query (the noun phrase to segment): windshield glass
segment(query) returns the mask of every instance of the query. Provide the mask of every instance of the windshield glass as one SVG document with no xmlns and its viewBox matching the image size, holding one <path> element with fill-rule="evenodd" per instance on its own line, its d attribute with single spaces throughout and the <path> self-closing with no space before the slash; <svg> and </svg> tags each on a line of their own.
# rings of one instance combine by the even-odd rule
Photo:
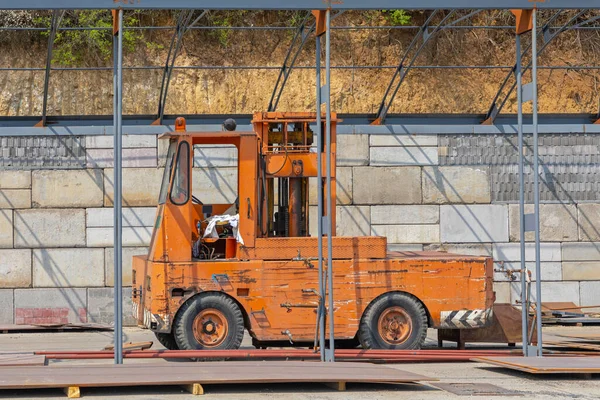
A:
<svg viewBox="0 0 600 400">
<path fill-rule="evenodd" d="M 181 142 L 179 148 L 177 165 L 176 165 L 174 178 L 171 193 L 171 202 L 174 204 L 181 205 L 186 203 L 189 199 L 189 155 L 190 157 L 189 144 L 186 142 Z"/>
<path fill-rule="evenodd" d="M 171 140 L 169 145 L 168 154 L 167 152 L 166 163 L 162 183 L 159 198 L 158 204 L 165 204 L 169 187 L 170 177 L 171 177 L 176 149 L 176 140 Z"/>
</svg>

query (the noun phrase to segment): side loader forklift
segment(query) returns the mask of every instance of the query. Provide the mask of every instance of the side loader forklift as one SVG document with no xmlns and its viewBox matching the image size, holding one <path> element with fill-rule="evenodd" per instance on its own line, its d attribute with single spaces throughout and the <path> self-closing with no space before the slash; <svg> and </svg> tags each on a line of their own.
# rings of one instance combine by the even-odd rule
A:
<svg viewBox="0 0 600 400">
<path fill-rule="evenodd" d="M 310 346 L 315 337 L 319 301 L 317 257 L 318 253 L 317 237 L 310 237 L 309 215 L 309 180 L 318 177 L 317 158 L 331 153 L 332 201 L 335 206 L 336 115 L 331 116 L 331 147 L 315 148 L 311 126 L 316 122 L 316 113 L 266 113 L 254 114 L 253 131 L 187 132 L 184 118 L 177 118 L 175 131 L 159 137 L 169 142 L 166 166 L 158 203 L 155 223 L 148 254 L 133 258 L 133 310 L 139 324 L 152 330 L 167 349 L 238 349 L 246 329 L 257 347 L 287 344 Z M 335 211 L 331 214 L 332 228 L 334 309 L 325 317 L 333 318 L 335 339 L 345 343 L 356 343 L 367 349 L 417 349 L 424 343 L 428 327 L 450 329 L 472 329 L 485 326 L 491 321 L 494 296 L 492 285 L 493 264 L 491 258 L 455 255 L 442 252 L 387 252 L 387 239 L 383 237 L 335 237 Z M 192 190 L 194 145 L 234 145 L 238 153 L 237 199 L 231 204 L 205 204 L 201 192 Z M 325 190 L 315 195 L 325 198 Z"/>
</svg>

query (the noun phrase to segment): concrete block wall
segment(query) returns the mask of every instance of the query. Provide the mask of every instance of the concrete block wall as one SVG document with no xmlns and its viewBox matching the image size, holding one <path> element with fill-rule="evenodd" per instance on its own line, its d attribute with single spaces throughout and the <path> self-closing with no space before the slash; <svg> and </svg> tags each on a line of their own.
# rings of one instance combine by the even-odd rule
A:
<svg viewBox="0 0 600 400">
<path fill-rule="evenodd" d="M 0 323 L 54 323 L 87 321 L 107 323 L 112 322 L 113 250 L 113 193 L 112 136 L 87 136 L 77 143 L 85 149 L 85 162 L 77 169 L 0 170 Z M 497 270 L 520 269 L 518 205 L 493 201 L 491 167 L 483 165 L 439 165 L 441 157 L 448 151 L 446 146 L 440 146 L 437 135 L 338 134 L 338 192 L 337 235 L 385 235 L 391 250 L 440 250 L 465 254 L 494 256 Z M 572 301 L 582 305 L 600 305 L 600 203 L 543 204 L 541 208 L 542 262 L 542 285 L 544 300 Z M 153 135 L 124 136 L 123 207 L 124 285 L 131 285 L 131 256 L 145 253 L 150 240 L 167 147 Z M 206 203 L 226 203 L 235 201 L 237 187 L 236 150 L 226 146 L 195 148 L 193 184 L 195 195 Z M 517 301 L 520 287 L 506 272 L 495 272 L 498 301 Z M 311 221 L 316 221 L 316 197 L 313 189 L 310 200 Z M 131 324 L 129 301 L 126 288 L 125 323 Z M 533 243 L 525 254 L 528 265 L 533 266 Z M 526 240 L 533 240 L 528 232 Z"/>
</svg>

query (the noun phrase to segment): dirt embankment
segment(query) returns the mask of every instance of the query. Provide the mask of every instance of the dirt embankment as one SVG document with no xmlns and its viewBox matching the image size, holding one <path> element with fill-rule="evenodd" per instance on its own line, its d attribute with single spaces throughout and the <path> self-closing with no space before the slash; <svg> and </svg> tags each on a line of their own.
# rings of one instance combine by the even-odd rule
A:
<svg viewBox="0 0 600 400">
<path fill-rule="evenodd" d="M 248 70 L 180 69 L 173 73 L 166 110 L 167 114 L 188 113 L 248 113 L 266 109 L 279 72 L 275 69 Z M 391 112 L 412 113 L 485 113 L 509 69 L 429 69 L 417 68 L 409 72 L 395 99 Z M 226 39 L 205 29 L 187 32 L 176 64 L 182 66 L 281 66 L 292 37 L 290 31 L 227 31 Z M 515 59 L 515 39 L 512 31 L 507 29 L 442 30 L 430 40 L 415 62 L 415 66 L 434 65 L 512 66 Z M 415 29 L 339 30 L 332 31 L 332 66 L 396 66 L 416 33 Z M 108 114 L 112 112 L 112 71 L 53 71 L 50 80 L 48 109 L 50 115 Z M 600 70 L 540 69 L 538 77 L 539 83 L 540 111 L 556 113 L 594 113 L 598 111 Z M 334 111 L 345 113 L 375 113 L 395 70 L 389 69 L 333 69 L 331 91 Z M 14 72 L 0 71 L 0 115 L 37 115 L 41 112 L 44 72 Z M 550 43 L 539 58 L 539 65 L 600 66 L 600 32 L 592 30 L 563 32 Z M 156 114 L 162 69 L 148 70 L 126 70 L 124 74 L 125 113 Z M 315 88 L 314 69 L 293 70 L 277 109 L 301 111 L 314 109 Z M 1 40 L 0 48 L 3 54 L 1 66 L 42 67 L 45 61 L 45 39 L 28 38 L 27 40 Z M 159 46 L 140 45 L 125 54 L 126 65 L 145 65 L 164 66 L 171 31 L 155 31 L 144 36 L 144 40 Z M 385 25 L 387 21 L 378 17 L 370 19 L 361 14 L 349 13 L 333 21 L 336 26 Z M 473 24 L 505 25 L 511 18 L 504 13 L 491 12 L 473 20 Z M 297 66 L 313 66 L 315 42 L 311 37 L 298 59 Z M 92 56 L 88 65 L 99 66 L 111 64 L 110 60 Z M 516 99 L 513 92 L 503 111 L 515 113 Z M 415 13 L 410 24 L 420 25 L 425 15 Z M 529 44 L 529 37 L 523 37 L 523 47 Z M 567 14 L 556 25 L 569 19 Z"/>
</svg>

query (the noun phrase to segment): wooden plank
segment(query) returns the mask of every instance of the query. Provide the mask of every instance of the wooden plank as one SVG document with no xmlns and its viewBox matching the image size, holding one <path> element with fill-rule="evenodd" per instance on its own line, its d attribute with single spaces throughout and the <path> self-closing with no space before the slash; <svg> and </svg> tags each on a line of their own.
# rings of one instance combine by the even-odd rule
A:
<svg viewBox="0 0 600 400">
<path fill-rule="evenodd" d="M 323 384 L 326 386 L 338 391 L 345 391 L 346 389 L 346 382 L 324 382 Z"/>
<path fill-rule="evenodd" d="M 77 330 L 93 330 L 112 331 L 113 329 L 111 326 L 107 325 L 91 323 L 83 323 L 79 324 L 57 324 L 35 325 L 0 324 L 0 332 L 7 333 L 18 332 L 41 331 L 54 331 Z"/>
<path fill-rule="evenodd" d="M 473 361 L 490 364 L 536 374 L 555 373 L 600 373 L 600 357 L 593 356 L 579 357 L 550 357 L 486 357 L 474 358 Z"/>
<path fill-rule="evenodd" d="M 152 347 L 153 343 L 152 341 L 149 341 L 145 342 L 135 342 L 137 343 L 129 342 L 124 344 L 123 346 L 123 350 L 144 350 L 148 349 Z M 104 347 L 104 349 L 109 351 L 114 350 L 114 345 L 108 345 Z"/>
<path fill-rule="evenodd" d="M 194 384 L 186 385 L 181 386 L 188 392 L 194 395 L 204 395 L 204 389 L 202 385 L 198 383 L 192 383 Z"/>
<path fill-rule="evenodd" d="M 397 369 L 379 365 L 360 363 L 329 363 L 293 361 L 249 361 L 229 362 L 191 363 L 171 364 L 167 366 L 163 363 L 110 365 L 55 365 L 43 367 L 0 368 L 0 389 L 51 388 L 63 388 L 72 386 L 83 387 L 146 386 L 157 385 L 227 384 L 242 383 L 295 383 L 312 382 L 316 383 L 331 382 L 390 383 L 401 383 L 437 380 L 428 377 Z"/>
<path fill-rule="evenodd" d="M 80 388 L 76 386 L 71 386 L 63 389 L 65 393 L 69 399 L 74 398 L 80 398 L 81 396 Z"/>
<path fill-rule="evenodd" d="M 589 333 L 587 334 L 583 333 L 579 333 L 577 334 L 557 334 L 557 336 L 573 339 L 579 339 L 592 341 L 597 342 L 595 341 L 600 341 L 600 333 L 592 334 L 594 333 Z"/>
<path fill-rule="evenodd" d="M 26 354 L 0 354 L 0 367 L 19 366 L 42 366 L 46 365 L 46 357 L 42 355 Z"/>
</svg>

